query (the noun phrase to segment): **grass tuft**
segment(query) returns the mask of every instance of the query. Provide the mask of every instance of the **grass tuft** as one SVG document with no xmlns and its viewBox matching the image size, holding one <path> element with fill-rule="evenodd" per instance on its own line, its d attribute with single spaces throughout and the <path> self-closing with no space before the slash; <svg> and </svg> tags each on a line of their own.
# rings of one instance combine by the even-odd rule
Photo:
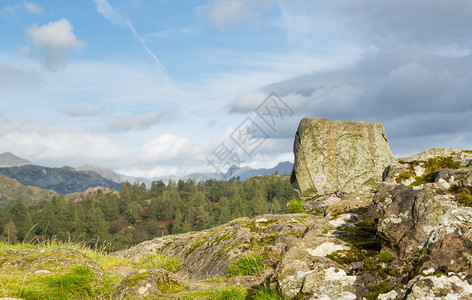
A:
<svg viewBox="0 0 472 300">
<path fill-rule="evenodd" d="M 260 276 L 260 275 L 264 269 L 266 259 L 261 255 L 256 253 L 252 253 L 237 259 L 236 261 L 229 265 L 228 270 L 228 277 L 249 276 Z"/>
</svg>

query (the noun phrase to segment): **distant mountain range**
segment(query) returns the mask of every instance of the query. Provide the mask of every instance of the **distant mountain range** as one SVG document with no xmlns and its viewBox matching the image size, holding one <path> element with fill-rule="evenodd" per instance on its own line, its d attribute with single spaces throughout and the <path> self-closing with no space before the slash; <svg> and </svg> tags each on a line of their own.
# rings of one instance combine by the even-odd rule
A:
<svg viewBox="0 0 472 300">
<path fill-rule="evenodd" d="M 280 174 L 278 175 L 290 174 L 293 167 L 293 163 L 286 161 L 287 162 L 282 162 L 278 164 L 274 167 L 269 169 L 262 168 L 258 169 L 253 169 L 249 167 L 244 167 L 240 168 L 236 166 L 232 166 L 225 175 L 225 178 L 235 178 L 239 177 L 240 180 L 245 180 L 249 178 L 254 176 L 267 175 Z"/>
<path fill-rule="evenodd" d="M 31 164 L 31 162 L 25 159 L 23 159 L 9 152 L 5 152 L 5 153 L 0 154 L 0 167 L 6 167 L 21 166 Z"/>
<path fill-rule="evenodd" d="M 293 166 L 292 162 L 281 162 L 274 167 L 267 169 L 263 168 L 257 169 L 253 169 L 249 167 L 240 167 L 234 166 L 230 167 L 226 173 L 193 173 L 183 176 L 163 176 L 151 178 L 144 178 L 132 177 L 116 173 L 109 169 L 90 165 L 86 165 L 76 169 L 69 167 L 56 168 L 33 165 L 30 161 L 21 158 L 11 153 L 7 152 L 0 155 L 0 173 L 8 177 L 16 180 L 23 185 L 39 187 L 39 188 L 52 190 L 58 193 L 66 194 L 82 192 L 90 188 L 101 186 L 107 188 L 112 188 L 116 190 L 120 190 L 123 183 L 127 181 L 131 183 L 137 182 L 144 183 L 149 187 L 153 181 L 162 181 L 167 184 L 169 180 L 177 181 L 180 179 L 192 179 L 196 181 L 203 181 L 211 179 L 223 180 L 227 180 L 231 178 L 238 178 L 242 181 L 254 176 L 265 175 L 280 174 L 278 175 L 290 174 Z"/>
<path fill-rule="evenodd" d="M 34 165 L 22 165 L 24 166 L 19 166 L 4 168 L 0 168 L 0 173 L 19 182 L 24 185 L 35 186 L 44 189 L 55 190 L 57 193 L 66 194 L 84 191 L 91 187 L 95 187 L 100 186 L 113 188 L 117 190 L 121 190 L 121 184 L 104 178 L 98 174 L 90 171 L 85 172 L 79 171 L 69 167 L 55 168 L 45 167 Z"/>
</svg>

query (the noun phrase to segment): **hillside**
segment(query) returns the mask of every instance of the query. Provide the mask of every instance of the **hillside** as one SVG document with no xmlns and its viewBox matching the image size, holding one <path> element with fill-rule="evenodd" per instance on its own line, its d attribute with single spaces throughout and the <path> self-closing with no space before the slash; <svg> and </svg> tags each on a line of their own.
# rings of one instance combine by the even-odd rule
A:
<svg viewBox="0 0 472 300">
<path fill-rule="evenodd" d="M 9 203 L 10 203 L 17 199 L 21 199 L 24 204 L 29 205 L 37 203 L 44 200 L 49 200 L 53 196 L 58 194 L 51 190 L 41 189 L 37 187 L 27 186 L 21 184 L 17 181 L 0 174 L 0 207 L 2 207 Z"/>
<path fill-rule="evenodd" d="M 110 187 L 120 191 L 121 184 L 112 181 L 104 178 L 98 174 L 93 172 L 81 172 L 69 167 L 55 168 L 44 167 L 35 165 L 26 165 L 18 167 L 0 168 L 0 173 L 19 182 L 24 185 L 35 186 L 44 189 L 48 189 L 56 191 L 58 193 L 65 194 L 85 191 L 89 188 L 99 186 Z"/>
</svg>

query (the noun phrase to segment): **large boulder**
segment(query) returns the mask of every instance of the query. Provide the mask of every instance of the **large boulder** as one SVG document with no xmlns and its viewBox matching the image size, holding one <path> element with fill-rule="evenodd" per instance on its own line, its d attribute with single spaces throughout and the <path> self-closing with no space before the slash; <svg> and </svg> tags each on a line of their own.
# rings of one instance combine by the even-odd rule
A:
<svg viewBox="0 0 472 300">
<path fill-rule="evenodd" d="M 386 167 L 395 160 L 391 152 L 386 134 L 381 123 L 375 123 L 356 121 L 332 121 L 327 119 L 309 118 L 303 118 L 300 123 L 295 137 L 294 146 L 295 161 L 291 180 L 294 187 L 299 191 L 301 198 L 308 199 L 328 194 L 339 193 L 367 192 L 375 189 L 382 180 L 382 175 Z"/>
</svg>

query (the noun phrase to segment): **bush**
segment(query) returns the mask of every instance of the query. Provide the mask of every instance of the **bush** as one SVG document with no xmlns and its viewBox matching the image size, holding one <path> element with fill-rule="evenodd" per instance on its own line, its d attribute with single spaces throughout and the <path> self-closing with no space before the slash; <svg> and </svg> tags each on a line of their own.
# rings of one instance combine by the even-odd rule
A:
<svg viewBox="0 0 472 300">
<path fill-rule="evenodd" d="M 228 266 L 228 277 L 249 276 L 260 276 L 264 268 L 265 263 L 265 259 L 262 255 L 255 253 L 241 257 Z"/>
</svg>

